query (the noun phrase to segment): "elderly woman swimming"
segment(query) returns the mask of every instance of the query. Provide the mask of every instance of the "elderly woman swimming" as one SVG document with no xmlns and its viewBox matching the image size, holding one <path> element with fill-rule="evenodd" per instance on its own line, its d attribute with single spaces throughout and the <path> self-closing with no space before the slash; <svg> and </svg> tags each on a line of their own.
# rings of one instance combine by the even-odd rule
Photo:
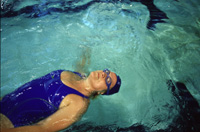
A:
<svg viewBox="0 0 200 132">
<path fill-rule="evenodd" d="M 118 92 L 121 85 L 121 81 L 120 77 L 115 74 L 107 69 L 104 70 L 94 71 L 90 73 L 88 77 L 84 76 L 78 72 L 67 71 L 61 70 L 54 71 L 46 75 L 25 84 L 13 92 L 5 96 L 2 99 L 0 103 L 1 105 L 1 125 L 2 131 L 9 132 L 14 132 L 18 131 L 23 132 L 29 131 L 30 132 L 45 132 L 58 131 L 66 128 L 78 121 L 87 110 L 91 98 L 93 98 L 98 95 L 110 95 Z"/>
</svg>

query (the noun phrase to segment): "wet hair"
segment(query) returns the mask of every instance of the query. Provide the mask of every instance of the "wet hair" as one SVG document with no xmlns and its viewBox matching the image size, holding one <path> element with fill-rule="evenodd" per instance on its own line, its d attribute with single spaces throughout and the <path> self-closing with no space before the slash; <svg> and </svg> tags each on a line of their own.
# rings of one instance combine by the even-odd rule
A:
<svg viewBox="0 0 200 132">
<path fill-rule="evenodd" d="M 99 92 L 97 92 L 93 93 L 90 97 L 90 99 L 94 99 L 93 100 L 97 98 L 99 94 L 97 93 Z"/>
</svg>

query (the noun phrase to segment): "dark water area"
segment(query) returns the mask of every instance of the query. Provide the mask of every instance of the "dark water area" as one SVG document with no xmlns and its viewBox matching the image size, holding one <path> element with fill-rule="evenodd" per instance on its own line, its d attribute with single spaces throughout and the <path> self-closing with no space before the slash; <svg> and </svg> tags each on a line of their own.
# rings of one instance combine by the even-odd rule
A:
<svg viewBox="0 0 200 132">
<path fill-rule="evenodd" d="M 43 17 L 47 15 L 51 15 L 53 13 L 63 13 L 68 14 L 81 12 L 87 9 L 91 6 L 96 3 L 114 3 L 114 4 L 119 2 L 118 0 L 97 0 L 91 1 L 82 5 L 78 6 L 73 6 L 74 4 L 80 2 L 78 1 L 63 1 L 48 2 L 48 1 L 42 4 L 37 4 L 29 6 L 27 6 L 23 8 L 18 10 L 14 10 L 14 6 L 17 6 L 20 1 L 18 0 L 16 0 L 12 3 L 10 3 L 3 8 L 1 12 L 1 18 L 9 17 L 13 17 L 21 15 L 25 15 L 25 17 L 30 18 L 34 18 Z M 123 0 L 119 3 L 123 4 L 124 3 L 129 4 L 133 2 L 139 2 L 147 7 L 149 11 L 150 15 L 150 19 L 147 25 L 147 28 L 151 30 L 154 30 L 156 26 L 155 25 L 155 24 L 160 23 L 165 23 L 165 20 L 163 19 L 168 19 L 167 15 L 162 11 L 155 6 L 153 2 L 153 0 Z M 51 7 L 49 6 L 57 4 L 60 6 L 58 7 Z M 131 13 L 127 10 L 122 10 L 122 11 Z M 4 6 L 4 3 L 1 4 Z"/>
</svg>

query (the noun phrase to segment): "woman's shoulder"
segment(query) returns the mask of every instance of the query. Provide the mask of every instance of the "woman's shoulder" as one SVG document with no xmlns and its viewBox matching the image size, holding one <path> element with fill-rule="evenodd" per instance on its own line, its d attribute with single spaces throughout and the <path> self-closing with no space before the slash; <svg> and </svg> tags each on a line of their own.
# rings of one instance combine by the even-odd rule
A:
<svg viewBox="0 0 200 132">
<path fill-rule="evenodd" d="M 61 76 L 61 77 L 66 78 L 70 78 L 68 77 L 73 78 L 79 78 L 83 79 L 85 76 L 85 74 L 79 72 L 71 71 L 62 71 Z"/>
<path fill-rule="evenodd" d="M 72 77 L 79 76 L 75 74 L 71 71 L 62 71 L 61 74 L 61 78 L 70 78 Z"/>
</svg>

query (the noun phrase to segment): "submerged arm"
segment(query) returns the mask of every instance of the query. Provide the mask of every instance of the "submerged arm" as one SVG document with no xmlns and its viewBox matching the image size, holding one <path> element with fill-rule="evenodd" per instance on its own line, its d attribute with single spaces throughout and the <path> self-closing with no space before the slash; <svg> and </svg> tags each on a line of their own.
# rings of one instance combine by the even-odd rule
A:
<svg viewBox="0 0 200 132">
<path fill-rule="evenodd" d="M 88 67 L 90 64 L 91 53 L 91 49 L 88 47 L 84 47 L 83 50 L 82 54 L 79 61 L 77 61 L 77 63 L 75 65 L 75 71 L 82 73 L 89 73 Z"/>
</svg>

